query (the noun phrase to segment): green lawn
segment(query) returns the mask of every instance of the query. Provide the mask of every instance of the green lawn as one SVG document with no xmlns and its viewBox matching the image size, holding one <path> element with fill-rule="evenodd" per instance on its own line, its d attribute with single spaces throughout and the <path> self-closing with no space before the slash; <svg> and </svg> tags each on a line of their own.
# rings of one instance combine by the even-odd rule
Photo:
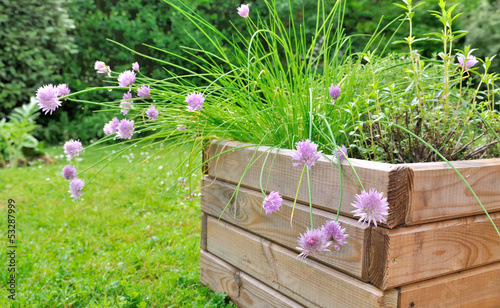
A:
<svg viewBox="0 0 500 308">
<path fill-rule="evenodd" d="M 184 199 L 191 192 L 189 188 L 166 193 L 178 177 L 172 171 L 184 153 L 172 154 L 140 164 L 147 156 L 146 152 L 153 153 L 155 149 L 141 149 L 137 147 L 125 155 L 121 155 L 97 176 L 92 184 L 84 189 L 84 194 L 81 200 L 74 202 L 68 192 L 69 184 L 61 175 L 62 168 L 67 162 L 62 155 L 62 146 L 48 149 L 52 157 L 57 157 L 57 163 L 50 165 L 39 165 L 14 169 L 0 169 L 0 232 L 4 238 L 0 250 L 1 278 L 0 307 L 221 307 L 228 306 L 226 295 L 213 293 L 199 283 L 199 243 L 200 221 L 199 198 L 195 197 L 193 201 Z M 9 279 L 7 248 L 7 204 L 9 198 L 15 199 L 16 208 L 16 237 L 17 241 L 16 264 L 16 301 L 9 300 L 6 283 Z M 113 149 L 89 150 L 79 157 L 84 159 L 76 163 L 78 170 L 82 170 L 114 150 Z M 87 184 L 100 167 L 94 167 L 81 176 Z M 193 177 L 190 184 L 195 189 L 199 189 L 199 177 Z"/>
</svg>

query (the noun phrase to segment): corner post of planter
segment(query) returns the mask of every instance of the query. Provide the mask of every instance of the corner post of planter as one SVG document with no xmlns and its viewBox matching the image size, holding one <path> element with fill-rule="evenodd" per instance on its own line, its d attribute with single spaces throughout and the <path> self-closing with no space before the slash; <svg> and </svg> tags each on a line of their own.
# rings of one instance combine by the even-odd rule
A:
<svg viewBox="0 0 500 308">
<path fill-rule="evenodd" d="M 389 253 L 388 253 L 390 242 L 390 237 L 386 234 L 386 230 L 383 228 L 372 228 L 370 236 L 371 242 L 369 249 L 369 279 L 372 284 L 376 286 L 382 290 L 385 290 L 387 286 L 387 273 L 389 259 Z M 392 260 L 394 262 L 398 260 Z"/>
<path fill-rule="evenodd" d="M 390 205 L 387 226 L 391 229 L 405 224 L 407 214 L 411 205 L 411 192 L 413 188 L 413 174 L 412 169 L 403 165 L 401 166 L 396 166 L 393 170 L 389 172 L 388 177 L 389 182 L 388 183 L 387 200 Z"/>
</svg>

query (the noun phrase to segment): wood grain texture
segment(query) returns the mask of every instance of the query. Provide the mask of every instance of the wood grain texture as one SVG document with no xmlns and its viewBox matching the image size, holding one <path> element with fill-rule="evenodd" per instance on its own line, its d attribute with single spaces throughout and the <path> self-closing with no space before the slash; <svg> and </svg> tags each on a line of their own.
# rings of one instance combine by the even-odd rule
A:
<svg viewBox="0 0 500 308">
<path fill-rule="evenodd" d="M 238 183 L 244 174 L 241 184 L 246 187 L 259 191 L 265 186 L 269 175 L 267 191 L 279 191 L 285 199 L 294 200 L 302 169 L 301 167 L 293 167 L 290 155 L 292 151 L 287 149 L 273 150 L 266 161 L 266 157 L 270 147 L 251 147 L 226 153 L 208 161 L 208 174 L 212 177 L 232 183 Z M 387 226 L 391 228 L 403 224 L 409 199 L 410 184 L 408 167 L 404 165 L 395 165 L 352 159 L 350 160 L 366 189 L 373 188 L 387 196 L 390 206 Z M 336 212 L 338 207 L 340 192 L 339 169 L 327 159 L 322 156 L 311 170 L 310 175 L 311 180 L 312 202 L 316 207 L 330 211 Z M 355 200 L 354 195 L 360 193 L 360 187 L 352 170 L 348 163 L 344 162 L 341 166 L 345 172 L 343 183 L 343 198 L 340 212 L 345 216 L 352 216 L 351 212 L 354 208 L 350 204 Z M 208 151 L 208 156 L 212 158 L 218 154 L 245 145 L 240 143 L 226 141 L 212 144 Z M 304 204 L 308 204 L 309 196 L 306 182 L 303 182 L 298 195 L 298 201 Z M 254 160 L 253 164 L 246 170 L 249 162 Z M 261 186 L 261 173 L 263 181 Z"/>
<path fill-rule="evenodd" d="M 484 265 L 500 261 L 500 240 L 493 227 L 485 215 L 469 217 L 390 230 L 383 228 L 373 228 L 371 232 L 370 280 L 373 284 L 382 289 L 388 289 Z M 496 224 L 500 225 L 500 212 L 490 215 Z"/>
<path fill-rule="evenodd" d="M 208 251 L 244 272 L 264 283 L 302 305 L 310 307 L 397 307 L 397 290 L 382 291 L 369 284 L 360 281 L 310 259 L 302 259 L 297 257 L 297 253 L 224 222 L 210 216 L 207 220 L 207 245 Z"/>
<path fill-rule="evenodd" d="M 208 283 L 209 288 L 215 292 L 225 292 L 233 300 L 239 298 L 241 284 L 239 278 L 239 270 L 207 252 L 203 248 L 200 252 L 200 282 L 206 286 Z"/>
<path fill-rule="evenodd" d="M 400 298 L 399 307 L 403 308 L 422 307 L 447 308 L 470 307 L 476 307 L 487 308 L 500 307 L 500 263 L 493 264 L 474 269 L 429 280 L 423 282 L 402 287 L 400 290 Z"/>
<path fill-rule="evenodd" d="M 208 214 L 202 213 L 201 217 L 200 232 L 200 248 L 206 250 L 207 240 L 207 215 Z"/>
<path fill-rule="evenodd" d="M 223 292 L 228 294 L 232 302 L 236 304 L 240 308 L 249 308 L 253 307 L 258 308 L 267 307 L 286 308 L 290 307 L 295 308 L 302 308 L 305 307 L 293 301 L 284 295 L 271 288 L 255 279 L 205 250 L 200 250 L 200 282 L 203 284 L 208 284 L 209 288 L 216 292 Z"/>
<path fill-rule="evenodd" d="M 207 177 L 202 180 L 201 210 L 213 216 L 218 217 L 224 212 L 220 219 L 226 221 L 287 248 L 296 249 L 298 236 L 310 227 L 310 216 L 308 207 L 301 204 L 296 204 L 293 220 L 293 230 L 290 225 L 290 219 L 293 206 L 293 202 L 285 200 L 280 210 L 270 215 L 266 215 L 261 210 L 263 199 L 262 193 L 240 187 L 236 203 L 232 203 L 225 211 L 224 210 L 235 190 L 235 185 L 212 179 Z M 340 216 L 339 221 L 349 235 L 347 239 L 347 244 L 343 246 L 341 250 L 322 254 L 317 259 L 329 265 L 367 282 L 368 276 L 369 251 L 368 247 L 370 226 L 358 224 L 356 220 Z M 335 220 L 336 214 L 322 210 L 313 209 L 313 220 L 315 228 L 321 226 L 328 220 Z"/>
<path fill-rule="evenodd" d="M 483 213 L 482 209 L 466 185 L 454 171 L 445 163 L 429 163 L 407 164 L 412 171 L 413 177 L 413 182 L 411 194 L 411 205 L 408 211 L 406 220 L 406 224 L 418 224 L 424 222 L 441 220 L 459 217 L 470 216 Z M 500 159 L 488 159 L 486 160 L 462 161 L 453 162 L 453 164 L 464 177 L 471 186 L 489 212 L 500 211 Z"/>
<path fill-rule="evenodd" d="M 431 163 L 403 164 L 397 165 L 351 159 L 352 164 L 359 175 L 366 189 L 373 188 L 383 193 L 388 199 L 390 206 L 387 227 L 392 228 L 403 225 L 413 225 L 481 214 L 482 209 L 458 175 L 445 162 Z M 273 150 L 266 160 L 270 147 L 249 147 L 224 154 L 207 162 L 209 175 L 231 183 L 238 183 L 246 170 L 246 175 L 242 180 L 242 185 L 258 191 L 266 184 L 269 175 L 267 191 L 278 190 L 287 199 L 294 199 L 302 168 L 292 166 L 291 149 Z M 453 162 L 454 166 L 459 170 L 478 195 L 489 212 L 500 212 L 500 159 L 488 159 L 486 160 L 462 161 Z M 338 168 L 323 156 L 311 170 L 312 197 L 314 206 L 336 213 L 340 191 Z M 350 204 L 354 201 L 354 195 L 360 192 L 360 187 L 349 165 L 345 162 L 341 165 L 345 172 L 341 213 L 345 216 L 350 216 L 353 209 Z M 224 141 L 219 143 L 214 143 L 208 148 L 208 158 L 214 157 L 216 154 L 247 145 L 241 143 Z M 308 204 L 307 185 L 303 184 L 299 192 L 298 202 Z M 254 161 L 247 171 L 249 161 Z M 263 176 L 261 185 L 261 172 Z"/>
</svg>

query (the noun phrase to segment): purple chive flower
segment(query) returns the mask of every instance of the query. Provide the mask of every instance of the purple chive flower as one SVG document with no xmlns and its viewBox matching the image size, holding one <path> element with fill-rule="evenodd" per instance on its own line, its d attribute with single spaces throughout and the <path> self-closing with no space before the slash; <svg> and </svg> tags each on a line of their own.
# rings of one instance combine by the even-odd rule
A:
<svg viewBox="0 0 500 308">
<path fill-rule="evenodd" d="M 128 92 L 124 93 L 123 98 L 123 100 L 127 100 L 132 99 L 132 94 L 129 90 Z"/>
<path fill-rule="evenodd" d="M 111 122 L 109 122 L 105 124 L 103 128 L 103 131 L 105 135 L 110 135 L 114 133 L 115 133 L 111 127 Z"/>
<path fill-rule="evenodd" d="M 70 165 L 67 165 L 63 168 L 62 173 L 63 177 L 68 180 L 70 180 L 76 177 L 76 168 Z"/>
<path fill-rule="evenodd" d="M 264 209 L 266 214 L 271 214 L 276 211 L 278 211 L 282 204 L 283 199 L 282 198 L 279 193 L 275 191 L 271 191 L 268 196 L 264 199 L 263 203 L 263 207 Z"/>
<path fill-rule="evenodd" d="M 292 151 L 292 159 L 298 161 L 298 163 L 293 163 L 293 166 L 301 166 L 305 164 L 310 169 L 321 156 L 320 153 L 322 152 L 317 152 L 318 145 L 313 142 L 309 140 L 299 142 L 295 144 L 297 149 Z"/>
<path fill-rule="evenodd" d="M 138 89 L 137 94 L 138 92 L 138 97 L 145 99 L 145 98 L 149 98 L 151 97 L 150 92 L 150 87 L 149 85 L 147 86 L 142 86 Z"/>
<path fill-rule="evenodd" d="M 122 119 L 119 124 L 117 133 L 120 139 L 130 139 L 134 132 L 134 122 L 135 121 L 131 120 Z"/>
<path fill-rule="evenodd" d="M 247 4 L 242 4 L 241 6 L 237 8 L 238 13 L 241 17 L 246 18 L 249 16 L 249 5 Z"/>
<path fill-rule="evenodd" d="M 70 188 L 69 192 L 70 192 L 72 197 L 76 200 L 78 200 L 82 195 L 82 191 L 81 191 L 84 185 L 84 181 L 80 179 L 76 178 L 75 178 L 71 180 L 70 184 Z"/>
<path fill-rule="evenodd" d="M 339 85 L 335 85 L 334 87 L 333 83 L 329 89 L 329 94 L 332 98 L 333 99 L 332 103 L 335 103 L 336 99 L 340 96 L 341 92 Z"/>
<path fill-rule="evenodd" d="M 152 120 L 156 120 L 158 117 L 159 113 L 157 109 L 153 105 L 148 109 L 147 109 L 146 113 L 149 119 Z"/>
<path fill-rule="evenodd" d="M 104 126 L 103 130 L 106 135 L 110 135 L 115 133 L 118 131 L 118 127 L 120 122 L 118 119 L 119 118 L 114 117 L 111 121 L 104 125 Z"/>
<path fill-rule="evenodd" d="M 69 161 L 74 157 L 77 156 L 79 156 L 83 151 L 82 143 L 80 141 L 70 140 L 64 144 L 64 153 L 66 154 L 68 162 Z"/>
<path fill-rule="evenodd" d="M 369 192 L 363 191 L 359 194 L 355 195 L 356 200 L 351 205 L 356 208 L 354 211 L 350 211 L 356 216 L 360 216 L 359 222 L 367 222 L 368 224 L 372 221 L 376 227 L 378 222 L 386 222 L 389 208 L 387 200 L 388 199 L 383 197 L 383 193 L 380 193 L 371 188 Z"/>
<path fill-rule="evenodd" d="M 128 110 L 133 108 L 133 106 L 132 102 L 124 101 L 123 100 L 120 104 L 120 108 L 125 108 L 120 110 L 123 115 L 129 114 L 127 113 L 130 111 Z"/>
<path fill-rule="evenodd" d="M 345 146 L 343 145 L 335 151 L 334 152 L 335 158 L 336 158 L 341 162 L 345 160 L 346 160 L 347 154 L 347 150 Z"/>
<path fill-rule="evenodd" d="M 94 69 L 98 72 L 96 73 L 109 73 L 109 67 L 104 63 L 106 62 L 100 61 L 96 61 L 94 65 Z"/>
<path fill-rule="evenodd" d="M 187 110 L 190 111 L 201 111 L 203 108 L 203 104 L 205 99 L 202 94 L 194 92 L 187 96 L 185 102 L 189 103 L 188 104 Z"/>
<path fill-rule="evenodd" d="M 134 62 L 132 65 L 132 69 L 137 72 L 139 72 L 139 70 L 140 66 L 139 66 L 138 62 Z"/>
<path fill-rule="evenodd" d="M 305 258 L 310 255 L 317 257 L 318 254 L 324 251 L 329 251 L 327 248 L 330 244 L 326 237 L 321 230 L 317 229 L 307 229 L 305 233 L 301 234 L 298 240 L 299 247 L 295 248 L 303 252 L 297 256 Z"/>
<path fill-rule="evenodd" d="M 463 70 L 468 70 L 470 69 L 478 63 L 478 61 L 475 56 L 469 55 L 467 56 L 467 60 L 466 60 L 464 65 L 464 62 L 465 56 L 461 54 L 460 53 L 457 57 L 460 67 L 462 67 Z"/>
<path fill-rule="evenodd" d="M 120 87 L 131 87 L 136 80 L 136 75 L 133 71 L 127 70 L 120 74 L 118 78 L 118 82 Z"/>
<path fill-rule="evenodd" d="M 127 110 L 133 108 L 133 103 L 127 100 L 133 99 L 132 98 L 132 94 L 129 90 L 126 94 L 125 92 L 123 96 L 123 101 L 121 101 L 120 106 L 120 108 L 126 108 L 121 110 L 121 113 L 124 115 L 128 114 L 129 110 Z"/>
<path fill-rule="evenodd" d="M 57 86 L 57 89 L 59 93 L 59 97 L 68 95 L 70 94 L 70 90 L 68 86 L 65 84 L 61 84 Z M 64 99 L 67 100 L 67 99 L 68 98 Z"/>
<path fill-rule="evenodd" d="M 185 130 L 187 127 L 185 125 L 179 124 L 177 126 L 177 130 L 180 131 Z"/>
<path fill-rule="evenodd" d="M 55 87 L 51 84 L 50 84 L 39 87 L 37 90 L 36 97 L 38 101 L 39 107 L 46 115 L 49 111 L 51 115 L 58 107 L 62 105 L 58 98 L 59 96 L 59 91 L 58 87 Z"/>
<path fill-rule="evenodd" d="M 334 249 L 338 251 L 341 247 L 339 246 L 342 246 L 347 243 L 345 240 L 349 235 L 345 233 L 345 228 L 341 227 L 340 223 L 339 223 L 335 221 L 327 221 L 321 228 L 321 230 L 328 240 L 333 240 L 333 245 Z"/>
</svg>

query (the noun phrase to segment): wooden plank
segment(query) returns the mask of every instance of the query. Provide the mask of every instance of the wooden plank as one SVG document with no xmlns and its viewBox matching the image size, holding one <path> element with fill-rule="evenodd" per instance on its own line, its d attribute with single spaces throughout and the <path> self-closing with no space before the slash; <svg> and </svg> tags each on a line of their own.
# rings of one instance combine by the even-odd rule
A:
<svg viewBox="0 0 500 308">
<path fill-rule="evenodd" d="M 460 178 L 446 163 L 439 162 L 437 163 L 427 163 L 409 164 L 413 175 L 413 185 L 411 193 L 411 204 L 407 214 L 406 223 L 413 224 L 459 217 L 470 216 L 483 213 L 482 209 L 466 185 Z M 464 177 L 471 186 L 489 212 L 500 211 L 500 159 L 488 159 L 486 160 L 462 161 L 453 162 L 453 164 Z"/>
<path fill-rule="evenodd" d="M 200 282 L 210 287 L 213 291 L 227 293 L 232 301 L 240 308 L 253 307 L 257 308 L 266 307 L 284 307 L 282 308 L 292 307 L 301 308 L 303 306 L 293 301 L 287 297 L 227 263 L 205 250 L 200 250 Z"/>
<path fill-rule="evenodd" d="M 244 174 L 241 184 L 257 191 L 261 191 L 261 172 L 263 176 L 263 185 L 265 186 L 269 175 L 267 191 L 279 191 L 285 199 L 294 200 L 301 173 L 303 168 L 292 166 L 291 151 L 286 149 L 273 150 L 266 161 L 266 156 L 270 147 L 250 147 L 218 156 L 208 162 L 208 174 L 212 177 L 233 183 L 238 183 Z M 374 188 L 388 197 L 390 207 L 387 225 L 390 229 L 404 223 L 410 188 L 409 169 L 406 165 L 395 165 L 352 159 L 350 160 L 366 189 Z M 313 204 L 317 207 L 333 212 L 337 211 L 340 193 L 339 170 L 330 161 L 322 156 L 311 170 L 310 177 Z M 360 187 L 352 170 L 348 163 L 344 162 L 342 167 L 346 174 L 343 183 L 343 199 L 340 211 L 344 216 L 352 216 L 351 212 L 354 208 L 350 204 L 355 200 L 354 195 L 360 192 Z M 212 144 L 207 154 L 211 158 L 220 153 L 246 145 L 241 143 L 224 141 Z M 305 204 L 309 203 L 307 184 L 304 180 L 298 195 L 298 201 Z M 252 158 L 257 160 L 244 172 Z"/>
<path fill-rule="evenodd" d="M 371 235 L 371 244 L 369 276 L 372 283 L 382 289 L 388 289 L 439 276 L 500 261 L 500 240 L 493 227 L 485 215 L 470 217 L 390 230 L 383 228 L 372 228 Z M 490 215 L 497 225 L 500 224 L 500 212 Z"/>
<path fill-rule="evenodd" d="M 310 307 L 357 307 L 397 307 L 397 290 L 382 291 L 371 285 L 360 281 L 348 275 L 342 273 L 308 258 L 304 259 L 297 257 L 298 253 L 287 249 L 213 217 L 209 216 L 207 220 L 207 245 L 208 251 L 244 272 L 264 283 L 302 305 Z"/>
<path fill-rule="evenodd" d="M 206 177 L 202 182 L 201 210 L 213 216 L 218 217 L 224 212 L 221 219 L 285 247 L 295 249 L 299 235 L 310 227 L 310 219 L 309 208 L 301 204 L 296 204 L 293 220 L 293 230 L 290 226 L 290 219 L 293 206 L 293 202 L 284 200 L 281 209 L 271 215 L 265 215 L 261 210 L 263 199 L 263 193 L 240 187 L 236 204 L 232 203 L 225 211 L 224 210 L 235 190 L 236 186 Z M 368 282 L 368 262 L 369 252 L 368 247 L 370 226 L 359 224 L 356 220 L 340 216 L 339 221 L 349 235 L 346 245 L 339 251 L 321 254 L 317 259 L 329 265 L 363 280 Z M 335 220 L 336 214 L 322 210 L 313 209 L 313 220 L 315 228 L 321 226 L 328 220 Z"/>
<path fill-rule="evenodd" d="M 373 188 L 381 192 L 387 197 L 390 205 L 387 227 L 392 228 L 401 225 L 413 225 L 481 214 L 482 209 L 461 179 L 445 162 L 395 165 L 352 159 L 352 164 L 359 175 L 366 189 Z M 208 175 L 232 183 L 238 183 L 253 157 L 256 161 L 250 166 L 242 180 L 242 185 L 257 190 L 261 188 L 261 172 L 263 175 L 263 184 L 265 187 L 269 175 L 268 191 L 277 190 L 286 198 L 294 199 L 302 168 L 292 166 L 291 149 L 272 150 L 266 162 L 269 147 L 250 147 L 225 154 L 208 161 Z M 485 160 L 463 161 L 453 162 L 454 166 L 461 172 L 478 195 L 489 212 L 500 211 L 500 192 L 497 188 L 500 184 L 500 159 L 489 159 Z M 337 167 L 323 156 L 311 170 L 311 183 L 314 206 L 331 211 L 336 212 L 339 198 L 340 185 Z M 360 187 L 349 165 L 344 161 L 342 168 L 348 176 L 344 178 L 343 200 L 341 208 L 342 215 L 351 216 L 353 196 L 360 192 Z M 218 143 L 213 143 L 208 150 L 208 157 L 213 157 L 219 153 L 247 145 L 242 143 L 225 141 Z M 298 201 L 308 205 L 307 185 L 303 184 L 299 192 Z"/>
<path fill-rule="evenodd" d="M 206 250 L 207 240 L 207 214 L 203 213 L 202 214 L 201 218 L 200 233 L 200 248 Z"/>
<path fill-rule="evenodd" d="M 399 307 L 405 308 L 418 307 L 452 308 L 457 307 L 476 307 L 487 308 L 500 307 L 500 263 L 493 264 L 466 271 L 429 280 L 419 283 L 402 287 L 400 290 L 400 300 Z"/>
<path fill-rule="evenodd" d="M 200 255 L 200 282 L 205 285 L 208 285 L 210 289 L 217 293 L 224 292 L 234 301 L 239 297 L 241 283 L 239 279 L 239 270 L 209 253 L 205 250 L 201 248 Z"/>
</svg>

